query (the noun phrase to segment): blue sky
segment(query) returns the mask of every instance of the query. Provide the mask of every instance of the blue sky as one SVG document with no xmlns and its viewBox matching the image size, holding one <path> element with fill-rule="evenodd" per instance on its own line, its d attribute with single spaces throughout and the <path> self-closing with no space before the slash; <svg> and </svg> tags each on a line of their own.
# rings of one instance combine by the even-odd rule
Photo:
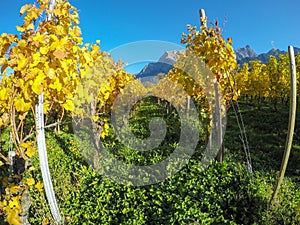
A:
<svg viewBox="0 0 300 225">
<path fill-rule="evenodd" d="M 300 47 L 300 0 L 243 0 L 183 0 L 143 0 L 114 1 L 106 0 L 70 0 L 71 3 L 79 9 L 81 22 L 80 26 L 83 32 L 84 42 L 94 43 L 96 39 L 101 39 L 101 48 L 105 51 L 109 51 L 121 45 L 137 41 L 148 40 L 158 40 L 180 44 L 181 34 L 186 31 L 186 24 L 196 25 L 199 26 L 199 8 L 205 9 L 209 21 L 213 21 L 217 18 L 222 26 L 225 19 L 224 36 L 233 38 L 233 44 L 235 48 L 249 45 L 258 53 L 266 52 L 273 47 L 286 50 L 288 45 L 292 45 Z M 34 0 L 1 0 L 0 17 L 0 33 L 17 33 L 15 25 L 20 24 L 19 11 L 20 7 L 25 3 L 34 2 Z"/>
</svg>

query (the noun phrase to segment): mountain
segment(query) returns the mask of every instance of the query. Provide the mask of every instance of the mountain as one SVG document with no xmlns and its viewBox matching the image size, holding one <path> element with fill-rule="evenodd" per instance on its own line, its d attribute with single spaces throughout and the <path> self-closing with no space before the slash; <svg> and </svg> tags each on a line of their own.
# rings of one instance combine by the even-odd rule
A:
<svg viewBox="0 0 300 225">
<path fill-rule="evenodd" d="M 172 65 L 160 62 L 156 62 L 154 63 L 150 63 L 148 64 L 137 74 L 136 75 L 137 78 L 151 76 L 156 75 L 160 73 L 161 73 L 165 74 L 169 72 L 169 70 L 174 66 Z"/>
<path fill-rule="evenodd" d="M 185 50 L 172 50 L 170 51 L 166 51 L 160 58 L 158 62 L 164 63 L 168 64 L 173 65 L 176 63 L 178 57 L 178 53 L 182 52 L 183 51 Z"/>
<path fill-rule="evenodd" d="M 246 47 L 241 48 L 237 48 L 235 51 L 237 60 L 241 60 L 245 58 L 253 58 L 258 56 L 256 52 L 248 45 L 244 46 Z"/>
<path fill-rule="evenodd" d="M 166 51 L 160 58 L 157 62 L 147 64 L 140 72 L 136 74 L 137 79 L 138 77 L 143 82 L 149 81 L 147 82 L 157 83 L 159 79 L 158 74 L 167 74 L 176 62 L 179 52 L 185 50 L 174 50 L 170 51 Z M 241 48 L 237 48 L 235 51 L 237 59 L 238 64 L 242 65 L 244 63 L 248 63 L 253 60 L 258 60 L 262 63 L 267 63 L 271 55 L 278 57 L 281 54 L 283 54 L 287 52 L 277 49 L 272 49 L 266 53 L 257 54 L 249 45 L 244 46 L 246 47 Z M 300 53 L 300 48 L 294 47 L 294 51 L 296 55 Z"/>
<path fill-rule="evenodd" d="M 236 49 L 237 62 L 241 65 L 245 63 L 248 63 L 253 60 L 258 60 L 265 64 L 268 63 L 269 59 L 271 55 L 278 57 L 279 57 L 280 54 L 284 54 L 287 52 L 279 49 L 272 49 L 266 53 L 257 54 L 248 44 L 246 47 Z M 300 48 L 294 47 L 294 52 L 296 55 L 300 53 Z"/>
<path fill-rule="evenodd" d="M 159 74 L 167 74 L 171 68 L 172 68 L 176 61 L 178 56 L 179 50 L 172 50 L 170 51 L 166 51 L 160 58 L 157 62 L 147 64 L 136 76 L 138 78 L 142 78 L 146 77 L 155 76 Z"/>
</svg>

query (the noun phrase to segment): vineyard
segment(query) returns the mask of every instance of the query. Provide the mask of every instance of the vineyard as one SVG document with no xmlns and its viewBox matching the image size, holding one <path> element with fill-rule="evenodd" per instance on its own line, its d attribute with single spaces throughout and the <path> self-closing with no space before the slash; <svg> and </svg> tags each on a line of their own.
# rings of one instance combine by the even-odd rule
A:
<svg viewBox="0 0 300 225">
<path fill-rule="evenodd" d="M 238 65 L 232 44 L 233 38 L 224 38 L 218 22 L 208 23 L 204 10 L 200 11 L 200 28 L 188 24 L 187 32 L 182 34 L 181 43 L 185 45 L 185 50 L 180 53 L 174 67 L 154 85 L 146 86 L 125 70 L 122 61 L 116 62 L 108 53 L 101 50 L 99 40 L 94 44 L 84 43 L 79 25 L 80 21 L 77 9 L 66 0 L 38 0 L 34 3 L 24 5 L 19 11 L 24 23 L 16 26 L 18 34 L 0 34 L 0 225 L 35 224 L 259 224 L 300 224 L 300 138 L 299 115 L 296 120 L 293 143 L 285 176 L 277 196 L 273 195 L 282 161 L 285 150 L 285 143 L 291 124 L 289 120 L 291 99 L 291 59 L 288 53 L 278 56 L 271 56 L 267 64 L 257 61 Z M 299 87 L 300 77 L 300 54 L 295 56 L 296 81 Z M 152 166 L 166 161 L 165 170 Z M 51 175 L 51 182 L 44 177 Z M 103 158 L 103 149 L 108 153 Z M 300 97 L 299 88 L 296 97 Z"/>
</svg>

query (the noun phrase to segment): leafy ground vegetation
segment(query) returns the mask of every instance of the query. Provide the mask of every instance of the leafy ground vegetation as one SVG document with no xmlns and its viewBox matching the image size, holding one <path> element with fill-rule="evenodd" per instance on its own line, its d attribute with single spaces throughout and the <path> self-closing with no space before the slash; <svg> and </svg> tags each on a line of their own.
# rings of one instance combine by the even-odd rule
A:
<svg viewBox="0 0 300 225">
<path fill-rule="evenodd" d="M 227 129 L 225 137 L 226 157 L 223 163 L 213 162 L 206 171 L 201 171 L 200 159 L 203 145 L 199 144 L 196 152 L 186 166 L 174 176 L 167 179 L 160 183 L 142 187 L 127 186 L 115 183 L 95 172 L 83 159 L 75 141 L 71 126 L 64 125 L 60 134 L 51 131 L 47 132 L 47 140 L 50 168 L 57 198 L 67 224 L 300 224 L 300 218 L 299 161 L 300 157 L 299 148 L 299 125 L 296 129 L 296 137 L 286 177 L 276 203 L 271 209 L 267 207 L 277 178 L 284 147 L 288 111 L 285 104 L 280 104 L 277 111 L 272 110 L 272 105 L 266 99 L 265 106 L 259 110 L 255 102 L 240 103 L 240 109 L 243 116 L 250 146 L 253 165 L 253 173 L 249 174 L 245 161 L 245 156 L 239 136 L 235 115 L 230 108 L 228 115 Z M 50 212 L 43 192 L 32 191 L 31 199 L 32 203 L 28 220 L 33 224 L 52 224 Z M 163 116 L 167 116 L 154 99 L 146 99 L 139 109 L 141 111 L 132 118 L 132 127 L 141 126 L 140 120 L 147 120 L 147 115 L 143 111 L 151 109 Z M 132 162 L 140 162 L 138 157 L 132 157 L 132 152 L 117 142 L 114 149 L 118 149 L 118 154 Z M 170 152 L 171 147 L 166 143 L 161 148 L 162 154 L 157 153 L 152 155 L 153 161 L 162 159 L 164 152 Z M 36 171 L 32 175 L 36 180 L 40 180 L 40 173 Z M 33 166 L 39 167 L 38 158 L 33 157 Z M 176 120 L 176 114 L 165 119 L 170 122 Z M 140 135 L 146 135 L 147 129 L 140 127 Z M 106 142 L 111 142 L 113 137 L 106 137 Z M 171 136 L 174 131 L 170 130 Z"/>
</svg>

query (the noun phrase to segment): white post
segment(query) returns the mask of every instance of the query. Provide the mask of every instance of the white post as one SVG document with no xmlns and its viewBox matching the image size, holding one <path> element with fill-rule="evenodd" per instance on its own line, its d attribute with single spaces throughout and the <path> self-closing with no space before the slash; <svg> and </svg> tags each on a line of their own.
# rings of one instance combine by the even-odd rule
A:
<svg viewBox="0 0 300 225">
<path fill-rule="evenodd" d="M 62 220 L 60 213 L 60 211 L 57 204 L 52 182 L 50 175 L 50 172 L 48 162 L 46 147 L 45 139 L 44 124 L 43 102 L 43 94 L 39 95 L 38 103 L 36 106 L 36 117 L 37 141 L 38 151 L 39 155 L 40 165 L 45 191 L 51 212 L 52 215 L 54 220 L 57 224 L 61 224 Z"/>
<path fill-rule="evenodd" d="M 291 45 L 288 48 L 289 53 L 290 67 L 290 77 L 291 81 L 290 88 L 291 88 L 290 95 L 290 108 L 289 117 L 288 132 L 286 140 L 284 155 L 282 161 L 279 177 L 274 191 L 270 201 L 270 202 L 271 207 L 273 203 L 276 198 L 284 178 L 286 169 L 287 167 L 291 149 L 293 140 L 294 130 L 296 117 L 297 99 L 297 93 L 296 84 L 297 86 L 296 77 L 296 65 L 295 60 L 294 49 Z"/>
<path fill-rule="evenodd" d="M 62 216 L 61 218 L 59 207 L 58 207 L 54 191 L 49 168 L 47 155 L 45 138 L 44 123 L 44 116 L 43 109 L 44 95 L 42 92 L 38 97 L 38 102 L 36 106 L 36 118 L 37 140 L 37 144 L 39 156 L 40 164 L 41 171 L 45 190 L 46 195 L 53 218 L 56 224 L 62 224 Z M 56 2 L 56 0 L 50 0 L 49 5 L 49 9 L 52 10 L 54 9 Z M 51 20 L 52 18 L 52 14 L 50 13 L 48 14 L 47 15 L 47 21 Z"/>
<path fill-rule="evenodd" d="M 49 10 L 53 10 L 56 4 L 56 0 L 50 0 L 49 3 Z M 47 15 L 47 21 L 48 21 L 52 20 L 52 16 L 54 16 L 50 13 L 48 14 Z"/>
</svg>

